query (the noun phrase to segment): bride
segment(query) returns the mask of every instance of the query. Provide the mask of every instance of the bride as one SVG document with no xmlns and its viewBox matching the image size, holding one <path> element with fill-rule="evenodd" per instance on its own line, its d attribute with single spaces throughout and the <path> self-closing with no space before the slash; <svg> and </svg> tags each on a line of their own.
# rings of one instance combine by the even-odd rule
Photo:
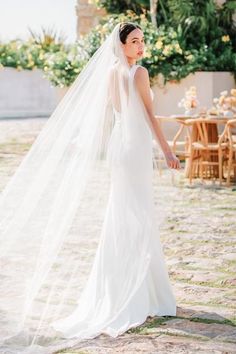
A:
<svg viewBox="0 0 236 354">
<path fill-rule="evenodd" d="M 132 23 L 119 23 L 89 61 L 48 121 L 1 195 L 0 204 L 0 217 L 1 244 L 0 257 L 1 275 L 0 323 L 1 349 L 9 353 L 50 353 L 54 350 L 83 339 L 93 338 L 102 333 L 115 337 L 144 322 L 148 316 L 176 316 L 176 302 L 165 263 L 159 232 L 160 216 L 155 213 L 153 183 L 153 136 L 165 158 L 168 168 L 180 169 L 180 162 L 171 151 L 154 114 L 148 71 L 136 63 L 144 54 L 144 36 L 141 27 Z M 103 222 L 99 225 L 98 210 Z M 98 246 L 93 253 L 94 245 Z"/>
</svg>

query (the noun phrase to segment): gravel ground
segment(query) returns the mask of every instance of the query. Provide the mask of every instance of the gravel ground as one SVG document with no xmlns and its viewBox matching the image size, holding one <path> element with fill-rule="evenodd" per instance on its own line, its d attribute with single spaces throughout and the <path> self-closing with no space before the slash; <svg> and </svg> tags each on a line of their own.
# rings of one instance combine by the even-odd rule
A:
<svg viewBox="0 0 236 354">
<path fill-rule="evenodd" d="M 175 175 L 174 184 L 163 170 L 163 179 L 154 179 L 154 185 L 156 189 L 158 196 L 163 195 L 161 202 L 167 210 L 167 217 L 161 228 L 161 238 L 171 280 L 177 299 L 177 317 L 159 317 L 149 318 L 142 326 L 130 330 L 115 340 L 103 334 L 95 339 L 82 342 L 77 348 L 65 350 L 64 353 L 90 354 L 97 353 L 149 353 L 236 353 L 236 258 L 235 254 L 236 236 L 236 195 L 235 186 L 230 188 L 220 187 L 216 184 L 209 182 L 203 184 L 196 179 L 191 187 L 181 171 Z M 2 190 L 33 142 L 35 138 L 46 122 L 46 118 L 34 118 L 32 119 L 16 119 L 0 120 L 0 190 Z"/>
</svg>

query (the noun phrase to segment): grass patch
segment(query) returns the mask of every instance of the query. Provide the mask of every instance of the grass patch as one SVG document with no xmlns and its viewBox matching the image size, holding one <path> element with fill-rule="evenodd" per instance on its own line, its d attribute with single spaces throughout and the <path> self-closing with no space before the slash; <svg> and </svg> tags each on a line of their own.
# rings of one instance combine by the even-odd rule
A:
<svg viewBox="0 0 236 354">
<path fill-rule="evenodd" d="M 194 306 L 197 305 L 208 307 L 214 307 L 218 306 L 218 307 L 230 309 L 235 310 L 236 308 L 236 307 L 231 305 L 227 305 L 220 303 L 216 301 L 204 302 L 206 303 L 202 302 L 187 301 L 181 300 L 180 302 L 181 304 L 192 305 Z M 232 322 L 235 323 L 235 321 L 233 318 Z"/>
<path fill-rule="evenodd" d="M 10 142 L 12 143 L 8 143 L 0 144 L 0 152 L 2 155 L 7 154 L 20 154 L 25 152 L 29 150 L 32 144 L 33 143 L 27 143 L 21 142 L 23 143 L 15 142 Z"/>
<path fill-rule="evenodd" d="M 141 333 L 141 332 L 149 329 L 158 327 L 159 326 L 166 325 L 166 323 L 165 322 L 176 318 L 177 317 L 169 316 L 165 316 L 163 317 L 156 317 L 153 319 L 152 319 L 137 327 L 129 329 L 127 332 L 128 333 Z"/>
<path fill-rule="evenodd" d="M 196 317 L 197 318 L 189 318 L 187 319 L 191 321 L 192 322 L 196 322 L 210 324 L 222 324 L 231 326 L 236 327 L 236 319 L 234 320 L 227 320 L 229 319 L 221 320 L 205 319 L 200 318 Z"/>
<path fill-rule="evenodd" d="M 54 352 L 54 354 L 89 354 L 89 352 L 87 351 L 73 350 L 69 349 L 65 349 L 61 351 Z"/>
<path fill-rule="evenodd" d="M 191 318 L 179 316 L 167 316 L 165 317 L 155 318 L 149 322 L 147 324 L 146 321 L 143 325 L 133 328 L 132 328 L 126 333 L 147 334 L 148 334 L 150 329 L 161 327 L 163 328 L 165 326 L 169 324 L 167 323 L 169 320 L 178 319 L 187 320 L 191 322 L 195 322 L 207 324 L 220 324 L 236 327 L 236 318 L 231 320 L 227 319 L 221 320 L 208 319 L 198 318 L 200 317 Z M 171 334 L 167 332 L 166 332 L 166 334 Z"/>
<path fill-rule="evenodd" d="M 223 267 L 224 266 L 218 266 L 220 267 L 216 267 L 215 269 L 217 272 L 221 272 L 226 274 L 229 275 L 235 276 L 235 271 L 233 271 L 229 269 L 227 269 L 227 266 Z"/>
<path fill-rule="evenodd" d="M 224 260 L 224 263 L 228 264 L 226 265 L 230 267 L 232 266 L 236 266 L 236 259 L 234 260 Z"/>
<path fill-rule="evenodd" d="M 217 246 L 236 246 L 236 242 L 234 241 L 214 240 L 209 239 L 207 240 L 193 240 L 187 239 L 189 240 L 184 240 L 186 245 L 196 245 L 194 244 L 199 245 L 197 244 L 202 245 L 208 244 L 214 246 L 216 246 L 215 245 L 217 241 Z M 212 258 L 210 257 L 206 257 L 210 259 Z M 204 259 L 206 258 L 205 256 Z"/>
<path fill-rule="evenodd" d="M 220 210 L 235 211 L 236 209 L 236 207 L 216 207 L 212 209 L 216 210 Z"/>
<path fill-rule="evenodd" d="M 181 278 L 173 276 L 172 277 L 173 280 L 181 283 L 185 283 L 187 284 L 201 286 L 215 288 L 224 288 L 233 289 L 236 287 L 233 285 L 225 284 L 221 284 L 216 282 L 208 281 L 195 281 L 189 280 L 185 278 Z M 219 282 L 221 281 L 226 279 L 220 279 L 218 280 Z"/>
</svg>

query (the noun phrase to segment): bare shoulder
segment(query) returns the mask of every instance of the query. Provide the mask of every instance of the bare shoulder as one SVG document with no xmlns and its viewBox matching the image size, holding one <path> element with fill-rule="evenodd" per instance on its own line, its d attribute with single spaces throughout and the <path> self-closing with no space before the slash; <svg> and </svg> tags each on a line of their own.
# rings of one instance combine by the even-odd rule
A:
<svg viewBox="0 0 236 354">
<path fill-rule="evenodd" d="M 142 82 L 147 80 L 148 82 L 149 78 L 149 74 L 148 71 L 145 67 L 141 66 L 137 66 L 139 67 L 136 69 L 135 75 L 135 79 L 137 82 L 142 81 Z"/>
</svg>

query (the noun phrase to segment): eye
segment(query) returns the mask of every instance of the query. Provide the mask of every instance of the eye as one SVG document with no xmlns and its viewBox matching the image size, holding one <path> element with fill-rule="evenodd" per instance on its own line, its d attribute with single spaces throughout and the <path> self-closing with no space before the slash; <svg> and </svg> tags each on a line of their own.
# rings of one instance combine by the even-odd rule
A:
<svg viewBox="0 0 236 354">
<path fill-rule="evenodd" d="M 138 42 L 138 40 L 133 40 L 132 43 L 134 43 Z M 141 42 L 144 43 L 144 39 L 142 39 Z"/>
</svg>

